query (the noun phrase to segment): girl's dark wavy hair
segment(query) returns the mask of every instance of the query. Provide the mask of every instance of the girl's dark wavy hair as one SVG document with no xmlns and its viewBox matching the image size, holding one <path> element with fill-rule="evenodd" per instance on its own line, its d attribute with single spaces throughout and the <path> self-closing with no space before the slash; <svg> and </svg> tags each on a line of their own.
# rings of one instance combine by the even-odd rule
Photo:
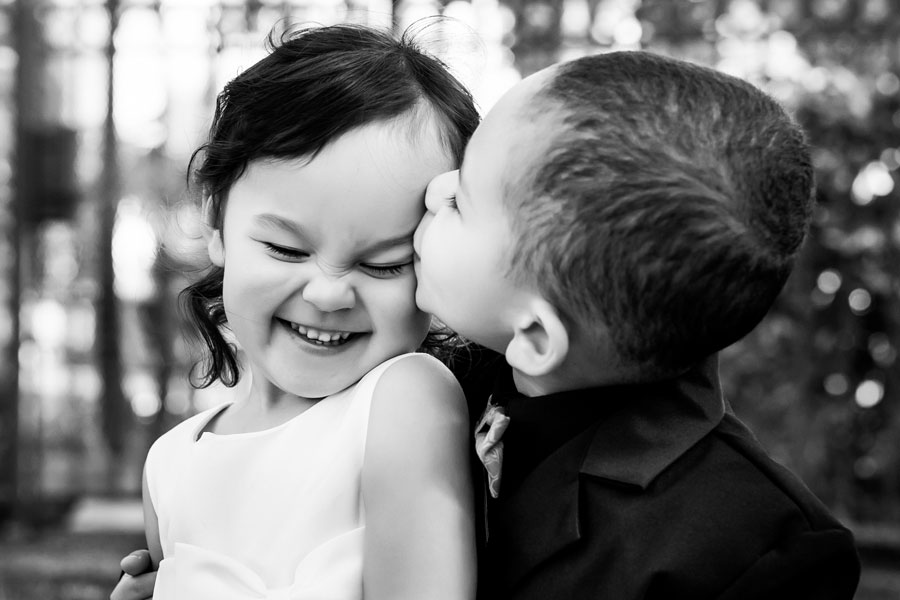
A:
<svg viewBox="0 0 900 600">
<path fill-rule="evenodd" d="M 228 83 L 218 97 L 208 140 L 193 153 L 188 168 L 189 186 L 208 200 L 207 217 L 211 226 L 221 230 L 228 192 L 253 160 L 265 158 L 282 159 L 311 158 L 339 136 L 370 123 L 385 121 L 429 107 L 418 114 L 435 118 L 441 127 L 442 141 L 457 164 L 461 162 L 465 146 L 480 120 L 470 92 L 449 72 L 445 64 L 422 49 L 415 38 L 422 27 L 410 28 L 400 36 L 357 24 L 290 29 L 277 38 L 272 32 L 267 39 L 268 55 Z M 208 350 L 205 357 L 194 366 L 191 379 L 197 387 L 206 387 L 218 380 L 230 388 L 240 379 L 235 347 L 221 333 L 227 323 L 223 302 L 223 268 L 212 267 L 198 280 L 180 292 L 180 306 L 187 322 L 193 326 L 192 337 Z M 458 339 L 445 328 L 436 328 L 423 343 L 422 350 L 448 359 Z"/>
</svg>

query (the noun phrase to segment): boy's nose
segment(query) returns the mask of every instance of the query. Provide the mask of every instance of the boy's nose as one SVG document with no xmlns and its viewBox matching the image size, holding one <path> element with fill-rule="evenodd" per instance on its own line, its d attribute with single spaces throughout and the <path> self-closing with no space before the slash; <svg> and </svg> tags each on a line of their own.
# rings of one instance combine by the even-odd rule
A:
<svg viewBox="0 0 900 600">
<path fill-rule="evenodd" d="M 459 180 L 459 171 L 455 170 L 440 174 L 434 177 L 428 185 L 426 190 L 425 199 L 426 209 L 431 213 L 435 213 L 446 203 L 446 199 L 455 195 Z"/>
<path fill-rule="evenodd" d="M 413 240 L 413 247 L 416 255 L 421 255 L 421 240 L 424 235 L 426 230 L 434 216 L 431 212 L 426 212 L 420 221 L 414 233 Z"/>
<path fill-rule="evenodd" d="M 302 298 L 321 311 L 331 312 L 339 310 L 352 308 L 355 304 L 355 292 L 344 277 L 327 274 L 320 270 L 307 282 L 302 291 Z"/>
</svg>

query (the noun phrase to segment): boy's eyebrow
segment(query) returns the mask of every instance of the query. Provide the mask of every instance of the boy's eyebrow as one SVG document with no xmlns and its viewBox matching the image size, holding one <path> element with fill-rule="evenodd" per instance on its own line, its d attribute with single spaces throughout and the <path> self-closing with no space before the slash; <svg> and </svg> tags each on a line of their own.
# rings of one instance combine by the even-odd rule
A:
<svg viewBox="0 0 900 600">
<path fill-rule="evenodd" d="M 254 216 L 255 222 L 264 227 L 290 232 L 305 238 L 303 230 L 299 223 L 275 214 L 267 213 Z M 366 253 L 373 253 L 409 244 L 412 244 L 413 237 L 418 221 L 408 232 L 378 241 L 365 248 Z"/>
</svg>

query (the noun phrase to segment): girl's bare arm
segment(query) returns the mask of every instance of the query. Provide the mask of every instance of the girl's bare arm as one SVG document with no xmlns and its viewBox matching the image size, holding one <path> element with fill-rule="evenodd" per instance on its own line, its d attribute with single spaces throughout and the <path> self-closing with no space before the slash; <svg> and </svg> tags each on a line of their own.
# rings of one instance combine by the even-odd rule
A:
<svg viewBox="0 0 900 600">
<path fill-rule="evenodd" d="M 163 559 L 159 530 L 157 514 L 152 502 L 148 488 L 146 469 L 145 468 L 142 480 L 142 491 L 145 533 L 151 560 L 151 566 L 152 570 L 157 570 L 160 562 Z"/>
<path fill-rule="evenodd" d="M 468 417 L 464 396 L 455 378 L 429 357 L 416 356 L 397 361 L 381 376 L 373 397 L 362 480 L 366 519 L 366 535 L 364 561 L 364 594 L 367 600 L 402 599 L 465 600 L 475 597 L 476 559 L 471 481 L 468 463 Z"/>
</svg>

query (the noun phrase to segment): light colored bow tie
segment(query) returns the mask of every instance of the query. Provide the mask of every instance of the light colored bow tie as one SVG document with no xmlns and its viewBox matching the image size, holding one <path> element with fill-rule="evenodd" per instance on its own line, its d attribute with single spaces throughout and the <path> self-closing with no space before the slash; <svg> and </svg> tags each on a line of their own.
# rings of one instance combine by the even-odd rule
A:
<svg viewBox="0 0 900 600">
<path fill-rule="evenodd" d="M 494 404 L 490 398 L 488 403 L 475 428 L 475 445 L 476 453 L 486 469 L 488 481 L 488 490 L 493 498 L 497 498 L 500 490 L 503 453 L 503 446 L 502 437 L 508 426 L 510 420 L 502 406 Z"/>
</svg>

